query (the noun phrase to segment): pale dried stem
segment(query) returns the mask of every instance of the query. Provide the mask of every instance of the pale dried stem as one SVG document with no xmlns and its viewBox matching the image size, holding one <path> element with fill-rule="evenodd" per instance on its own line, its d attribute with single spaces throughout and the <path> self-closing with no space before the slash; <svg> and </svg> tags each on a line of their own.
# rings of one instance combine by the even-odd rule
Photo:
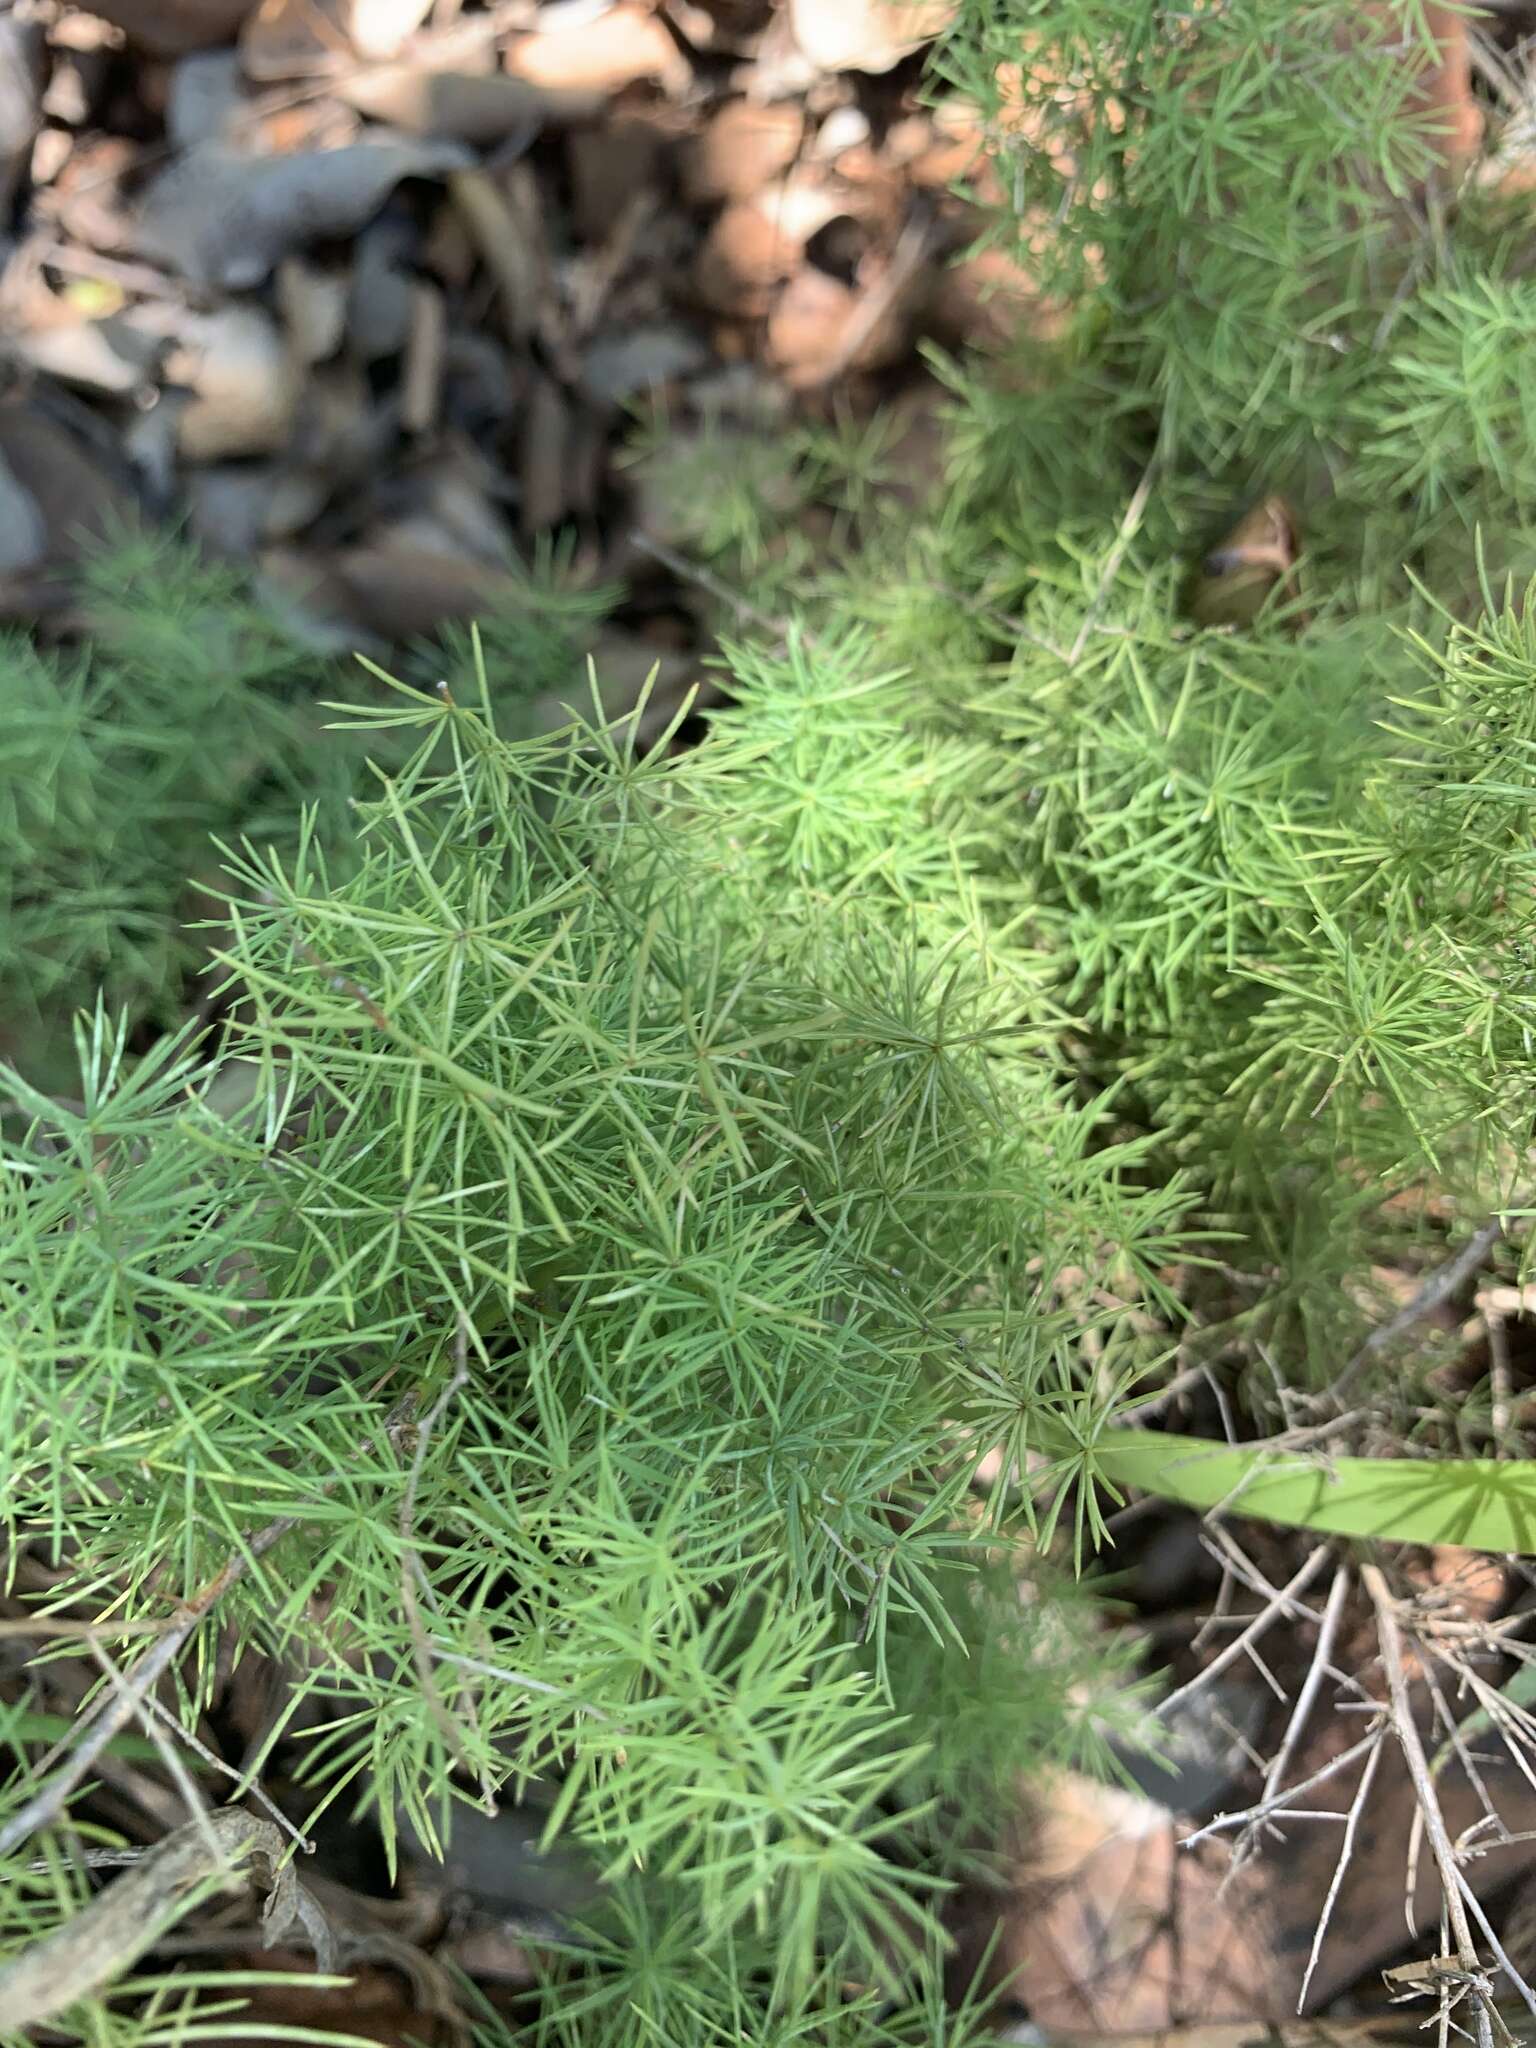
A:
<svg viewBox="0 0 1536 2048">
<path fill-rule="evenodd" d="M 1327 1543 L 1315 1547 L 1291 1579 L 1228 1645 L 1194 1678 L 1167 1696 L 1159 1705 L 1158 1713 L 1165 1716 L 1192 1696 L 1249 1649 L 1286 1610 L 1287 1603 L 1314 1578 L 1329 1554 Z"/>
</svg>

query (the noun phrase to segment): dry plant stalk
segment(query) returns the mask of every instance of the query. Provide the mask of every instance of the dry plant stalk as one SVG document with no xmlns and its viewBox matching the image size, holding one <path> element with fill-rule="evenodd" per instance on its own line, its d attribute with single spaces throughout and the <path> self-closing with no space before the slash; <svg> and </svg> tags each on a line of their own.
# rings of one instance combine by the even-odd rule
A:
<svg viewBox="0 0 1536 2048">
<path fill-rule="evenodd" d="M 276 1826 L 235 1807 L 202 1815 L 164 1839 L 64 1925 L 24 1951 L 0 1971 L 0 2032 L 11 2033 L 41 2022 L 98 1992 L 126 1971 L 211 1887 L 239 1888 L 247 1863 L 260 1865 L 269 1894 L 262 1918 L 268 1947 L 297 1919 L 311 1939 L 322 1973 L 333 1969 L 333 1945 L 324 1915 L 284 1861 L 285 1841 Z"/>
</svg>

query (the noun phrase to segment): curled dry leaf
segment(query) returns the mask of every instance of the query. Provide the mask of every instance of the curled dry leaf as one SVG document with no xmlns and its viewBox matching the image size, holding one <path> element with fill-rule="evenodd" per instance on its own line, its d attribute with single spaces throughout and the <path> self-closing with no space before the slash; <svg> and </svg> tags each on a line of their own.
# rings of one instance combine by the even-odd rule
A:
<svg viewBox="0 0 1536 2048">
<path fill-rule="evenodd" d="M 143 364 L 126 356 L 113 346 L 103 323 L 77 322 L 39 328 L 13 338 L 14 352 L 34 369 L 80 389 L 108 397 L 132 399 L 149 396 L 153 390 Z"/>
<path fill-rule="evenodd" d="M 277 325 L 257 307 L 244 305 L 227 307 L 189 323 L 183 342 L 168 355 L 165 368 L 168 381 L 185 387 L 193 396 L 180 415 L 177 440 L 181 457 L 196 462 L 272 453 L 285 444 L 292 428 L 300 387 L 300 372 Z"/>
<path fill-rule="evenodd" d="M 623 0 L 597 18 L 523 36 L 509 47 L 505 60 L 508 71 L 537 85 L 559 90 L 610 93 L 642 81 L 653 81 L 672 92 L 685 90 L 692 78 L 692 68 L 662 21 L 647 7 Z"/>
<path fill-rule="evenodd" d="M 956 0 L 789 0 L 788 17 L 796 44 L 810 62 L 825 71 L 854 70 L 869 73 L 884 73 L 946 27 L 956 12 Z"/>
<path fill-rule="evenodd" d="M 768 324 L 768 350 L 793 389 L 819 385 L 844 369 L 868 371 L 886 366 L 901 357 L 910 329 L 910 308 L 894 295 L 883 304 L 874 304 L 872 295 L 880 289 L 877 281 L 863 293 L 809 264 L 792 278 L 774 305 Z"/>
<path fill-rule="evenodd" d="M 1189 611 L 1203 625 L 1249 626 L 1277 590 L 1290 597 L 1296 594 L 1293 574 L 1299 550 L 1297 521 L 1284 497 L 1271 493 L 1248 510 L 1225 537 L 1204 558 L 1189 587 Z"/>
<path fill-rule="evenodd" d="M 297 257 L 287 257 L 278 266 L 274 283 L 277 307 L 287 333 L 290 348 L 298 362 L 309 367 L 330 357 L 339 349 L 345 327 L 349 286 L 343 273 L 322 268 Z"/>
<path fill-rule="evenodd" d="M 373 141 L 330 151 L 271 157 L 245 156 L 213 143 L 189 152 L 157 177 L 145 198 L 136 235 L 142 252 L 200 285 L 243 291 L 262 283 L 283 257 L 323 240 L 353 234 L 380 209 L 392 191 L 405 179 L 436 179 L 468 165 L 468 154 L 454 143 Z"/>
</svg>

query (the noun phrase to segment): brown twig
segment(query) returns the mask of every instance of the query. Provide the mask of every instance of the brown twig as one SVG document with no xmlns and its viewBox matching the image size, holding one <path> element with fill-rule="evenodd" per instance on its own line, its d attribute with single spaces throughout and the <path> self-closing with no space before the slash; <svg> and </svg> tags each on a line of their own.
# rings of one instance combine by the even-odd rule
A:
<svg viewBox="0 0 1536 2048">
<path fill-rule="evenodd" d="M 1381 1660 L 1391 1705 L 1391 1725 L 1408 1770 L 1440 1877 L 1445 1908 L 1460 1970 L 1476 1985 L 1482 1978 L 1482 1966 L 1468 1917 L 1464 1884 L 1411 1706 L 1404 1662 L 1404 1649 L 1395 1605 L 1380 1567 L 1366 1565 L 1361 1567 L 1361 1581 L 1375 1608 Z M 1493 2036 L 1485 1999 L 1478 1998 L 1478 2028 L 1480 2041 L 1490 2045 Z"/>
<path fill-rule="evenodd" d="M 693 562 L 664 544 L 636 529 L 629 534 L 630 544 L 659 563 L 680 580 L 692 582 L 730 609 L 741 622 L 773 635 L 781 641 L 788 638 L 788 629 L 703 566 Z M 806 646 L 815 645 L 810 635 L 802 632 L 800 637 Z"/>
<path fill-rule="evenodd" d="M 1333 1578 L 1308 1673 L 1298 1694 L 1279 1747 L 1267 1771 L 1261 1797 L 1267 1801 L 1279 1791 L 1286 1771 L 1295 1753 L 1325 1678 L 1333 1645 L 1349 1590 L 1350 1576 L 1348 1568 L 1341 1568 Z"/>
<path fill-rule="evenodd" d="M 1378 1729 L 1370 1740 L 1370 1749 L 1356 1791 L 1346 1815 L 1342 1842 L 1315 1932 L 1297 2001 L 1297 2012 L 1302 2010 L 1338 1896 L 1353 1853 L 1360 1816 L 1364 1811 L 1384 1746 L 1382 1729 Z"/>
<path fill-rule="evenodd" d="M 1338 1401 L 1366 1365 L 1447 1299 L 1471 1277 L 1507 1232 L 1503 1214 L 1490 1218 L 1458 1252 L 1428 1275 L 1412 1298 L 1388 1320 L 1374 1329 L 1319 1399 Z"/>
<path fill-rule="evenodd" d="M 1285 1605 L 1314 1578 L 1330 1552 L 1327 1543 L 1316 1546 L 1288 1582 L 1226 1647 L 1195 1677 L 1168 1695 L 1158 1706 L 1158 1714 L 1163 1717 L 1188 1699 L 1246 1651 L 1285 1612 Z"/>
<path fill-rule="evenodd" d="M 1326 1763 L 1304 1780 L 1248 1808 L 1218 1815 L 1183 1839 L 1181 1846 L 1188 1849 L 1207 1839 L 1234 1828 L 1248 1829 L 1283 1811 L 1293 1818 L 1303 1817 L 1292 1807 L 1292 1802 L 1368 1755 L 1379 1742 L 1380 1729 L 1372 1729 L 1368 1734 Z M 1337 1821 L 1343 1817 L 1335 1811 L 1321 1817 Z"/>
</svg>

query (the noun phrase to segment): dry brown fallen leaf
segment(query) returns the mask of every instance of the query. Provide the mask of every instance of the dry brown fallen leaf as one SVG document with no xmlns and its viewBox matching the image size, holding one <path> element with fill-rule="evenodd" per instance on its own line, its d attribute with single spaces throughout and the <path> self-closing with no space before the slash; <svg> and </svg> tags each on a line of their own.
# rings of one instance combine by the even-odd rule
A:
<svg viewBox="0 0 1536 2048">
<path fill-rule="evenodd" d="M 774 293 L 797 270 L 808 240 L 839 213 L 844 202 L 818 174 L 796 174 L 763 188 L 751 198 L 731 203 L 718 215 L 696 257 L 693 281 L 701 301 L 712 310 L 735 318 L 762 319 L 771 309 Z"/>
<path fill-rule="evenodd" d="M 808 264 L 794 276 L 779 295 L 769 316 L 767 342 L 769 357 L 779 366 L 792 389 L 808 389 L 845 370 L 866 371 L 882 368 L 899 359 L 908 341 L 911 307 L 897 298 L 871 308 L 870 292 L 858 290 Z"/>
<path fill-rule="evenodd" d="M 301 366 L 291 353 L 277 324 L 256 305 L 237 305 L 187 319 L 181 342 L 166 356 L 166 382 L 189 390 L 193 397 L 180 413 L 177 440 L 181 457 L 194 462 L 273 454 L 288 441 L 301 388 Z"/>
<path fill-rule="evenodd" d="M 536 30 L 509 44 L 505 59 L 506 69 L 514 75 L 552 89 L 612 92 L 649 79 L 674 92 L 686 89 L 692 78 L 691 66 L 661 20 L 647 6 L 624 0 L 593 20 L 542 32 Z"/>
<path fill-rule="evenodd" d="M 686 157 L 684 169 L 684 192 L 693 201 L 702 205 L 750 197 L 789 169 L 799 152 L 804 130 L 804 113 L 798 105 L 787 103 L 761 105 L 739 98 L 722 107 L 707 123 Z"/>
<path fill-rule="evenodd" d="M 1189 585 L 1188 606 L 1191 616 L 1202 625 L 1249 626 L 1273 595 L 1295 596 L 1294 570 L 1298 553 L 1298 527 L 1292 508 L 1282 496 L 1270 493 L 1246 511 L 1220 543 L 1205 556 Z"/>
<path fill-rule="evenodd" d="M 788 20 L 799 49 L 815 65 L 825 71 L 854 70 L 882 74 L 945 28 L 956 12 L 957 0 L 789 0 Z"/>
</svg>

